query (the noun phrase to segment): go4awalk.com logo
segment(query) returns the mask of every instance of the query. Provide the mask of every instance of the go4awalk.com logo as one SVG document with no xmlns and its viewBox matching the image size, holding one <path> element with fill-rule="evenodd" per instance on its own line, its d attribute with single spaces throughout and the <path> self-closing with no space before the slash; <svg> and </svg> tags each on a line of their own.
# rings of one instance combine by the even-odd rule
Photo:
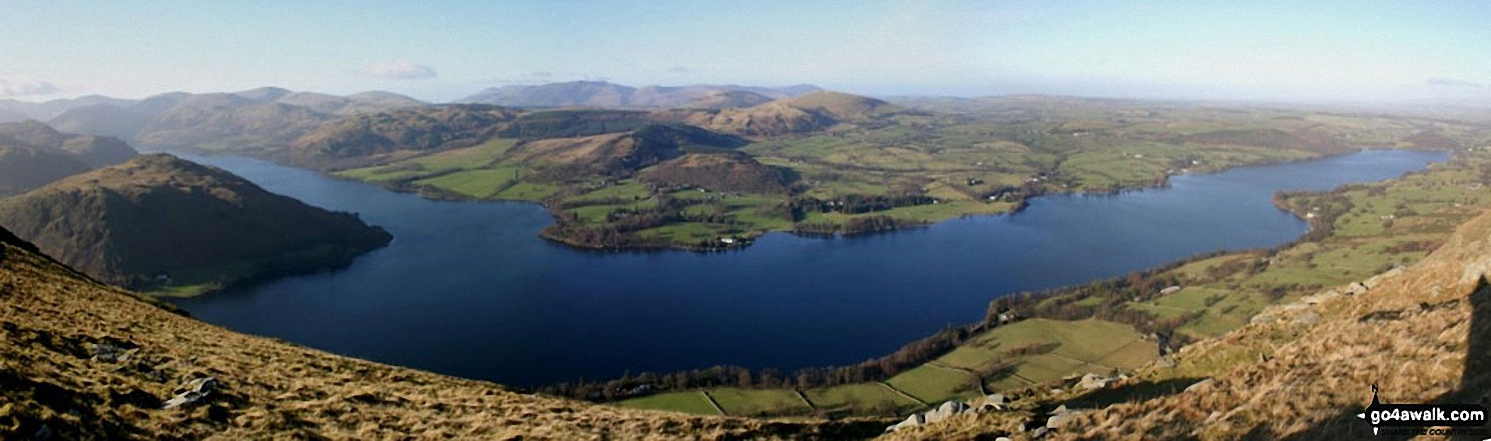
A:
<svg viewBox="0 0 1491 441">
<path fill-rule="evenodd" d="M 1372 425 L 1373 434 L 1410 435 L 1481 436 L 1491 434 L 1487 427 L 1487 412 L 1485 406 L 1478 404 L 1387 404 L 1379 402 L 1378 387 L 1374 382 L 1372 386 L 1373 396 L 1371 404 L 1357 416 Z"/>
</svg>

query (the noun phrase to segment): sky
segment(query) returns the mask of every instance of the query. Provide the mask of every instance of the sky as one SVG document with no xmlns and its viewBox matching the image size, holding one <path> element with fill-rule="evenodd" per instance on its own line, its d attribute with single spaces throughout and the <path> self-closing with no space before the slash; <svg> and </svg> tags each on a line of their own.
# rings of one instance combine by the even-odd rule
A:
<svg viewBox="0 0 1491 441">
<path fill-rule="evenodd" d="M 1029 93 L 1108 97 L 1321 102 L 1385 102 L 1491 104 L 1491 1 L 877 1 L 666 0 L 658 1 L 377 1 L 373 0 L 137 1 L 7 0 L 0 4 L 0 97 L 34 101 L 91 94 L 136 98 L 169 91 L 216 92 L 267 86 L 337 94 L 384 89 L 435 102 L 454 100 L 491 86 L 599 79 L 629 85 L 724 83 L 776 86 L 806 83 L 859 94 L 972 96 Z"/>
</svg>

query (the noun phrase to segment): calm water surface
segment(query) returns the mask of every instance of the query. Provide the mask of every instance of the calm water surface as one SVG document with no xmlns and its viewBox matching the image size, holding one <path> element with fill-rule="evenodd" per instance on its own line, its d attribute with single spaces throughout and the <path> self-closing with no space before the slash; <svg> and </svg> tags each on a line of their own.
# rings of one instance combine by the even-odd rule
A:
<svg viewBox="0 0 1491 441">
<path fill-rule="evenodd" d="M 521 386 L 580 378 L 612 378 L 626 371 L 667 371 L 721 364 L 784 368 L 852 363 L 883 354 L 945 326 L 977 321 L 991 299 L 1006 293 L 1076 284 L 1143 269 L 1206 251 L 1274 246 L 1305 233 L 1306 223 L 1270 205 L 1271 194 L 1285 189 L 1328 189 L 1345 183 L 1384 180 L 1447 158 L 1443 152 L 1369 151 L 1315 161 L 1242 168 L 1217 174 L 1173 177 L 1171 187 L 1111 196 L 1053 196 L 1034 199 L 1027 210 L 1011 215 L 970 217 L 905 232 L 828 240 L 769 233 L 746 250 L 723 253 L 598 253 L 573 250 L 541 240 L 535 234 L 552 219 L 535 204 L 435 201 L 253 159 L 223 157 L 191 159 L 225 168 L 268 189 L 326 208 L 354 212 L 395 235 L 392 245 L 359 258 L 349 268 L 274 281 L 177 303 L 196 317 L 243 332 L 275 337 L 340 354 Z"/>
</svg>

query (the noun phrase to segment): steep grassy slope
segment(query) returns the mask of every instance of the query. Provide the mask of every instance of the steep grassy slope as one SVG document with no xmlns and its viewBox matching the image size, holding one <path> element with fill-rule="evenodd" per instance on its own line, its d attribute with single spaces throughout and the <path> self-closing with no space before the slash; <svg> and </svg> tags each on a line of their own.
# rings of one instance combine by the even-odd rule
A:
<svg viewBox="0 0 1491 441">
<path fill-rule="evenodd" d="M 365 225 L 353 215 L 328 212 L 264 190 L 222 170 L 195 164 L 166 155 L 146 155 L 122 164 L 78 175 L 0 202 L 0 223 L 59 259 L 99 279 L 124 286 L 178 290 L 178 294 L 221 287 L 244 279 L 344 264 L 356 256 L 387 243 L 390 238 L 383 230 Z"/>
<path fill-rule="evenodd" d="M 182 316 L 133 294 L 93 282 L 37 254 L 0 231 L 0 395 L 0 439 L 30 439 L 44 432 L 52 439 L 394 439 L 409 438 L 514 439 L 629 439 L 862 438 L 877 433 L 884 422 L 766 421 L 627 410 L 540 396 L 519 394 L 495 384 L 459 379 L 337 356 L 276 341 L 238 334 Z M 183 382 L 210 375 L 220 385 L 203 400 L 179 408 L 162 410 L 163 404 Z"/>
</svg>

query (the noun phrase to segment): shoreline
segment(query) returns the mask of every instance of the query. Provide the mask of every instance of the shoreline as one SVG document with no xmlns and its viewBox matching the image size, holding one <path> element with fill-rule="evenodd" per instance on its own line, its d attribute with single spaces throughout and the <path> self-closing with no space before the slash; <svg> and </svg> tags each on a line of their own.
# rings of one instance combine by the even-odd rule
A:
<svg viewBox="0 0 1491 441">
<path fill-rule="evenodd" d="M 1365 147 L 1354 150 L 1298 159 L 1249 163 L 1202 172 L 1172 173 L 1157 177 L 1155 183 L 1121 187 L 1110 190 L 1067 190 L 1053 191 L 1043 188 L 1041 192 L 1015 200 L 1012 209 L 995 212 L 967 212 L 930 221 L 922 221 L 879 215 L 901 223 L 890 228 L 861 231 L 840 231 L 822 232 L 797 229 L 775 229 L 753 234 L 739 235 L 737 243 L 711 247 L 703 247 L 678 243 L 615 246 L 592 245 L 547 234 L 548 228 L 560 225 L 560 216 L 544 200 L 472 197 L 435 187 L 411 184 L 407 181 L 370 181 L 341 176 L 332 171 L 313 169 L 260 157 L 253 158 L 317 173 L 328 178 L 374 185 L 393 192 L 414 194 L 429 200 L 457 202 L 494 202 L 535 204 L 543 208 L 555 222 L 537 235 L 548 241 L 578 250 L 606 253 L 629 252 L 651 253 L 677 251 L 707 253 L 746 249 L 758 239 L 769 234 L 784 233 L 801 237 L 828 239 L 893 233 L 900 231 L 931 227 L 947 221 L 972 217 L 1013 215 L 1024 211 L 1033 199 L 1048 196 L 1075 196 L 1090 197 L 1115 196 L 1127 193 L 1167 189 L 1170 178 L 1178 176 L 1204 176 L 1253 167 L 1262 167 L 1323 160 L 1371 151 L 1407 151 L 1454 152 L 1437 149 L 1395 148 L 1394 147 Z M 882 212 L 867 212 L 863 218 L 873 217 Z M 991 203 L 981 200 L 955 202 Z M 243 156 L 239 155 L 207 155 L 212 156 Z"/>
</svg>

